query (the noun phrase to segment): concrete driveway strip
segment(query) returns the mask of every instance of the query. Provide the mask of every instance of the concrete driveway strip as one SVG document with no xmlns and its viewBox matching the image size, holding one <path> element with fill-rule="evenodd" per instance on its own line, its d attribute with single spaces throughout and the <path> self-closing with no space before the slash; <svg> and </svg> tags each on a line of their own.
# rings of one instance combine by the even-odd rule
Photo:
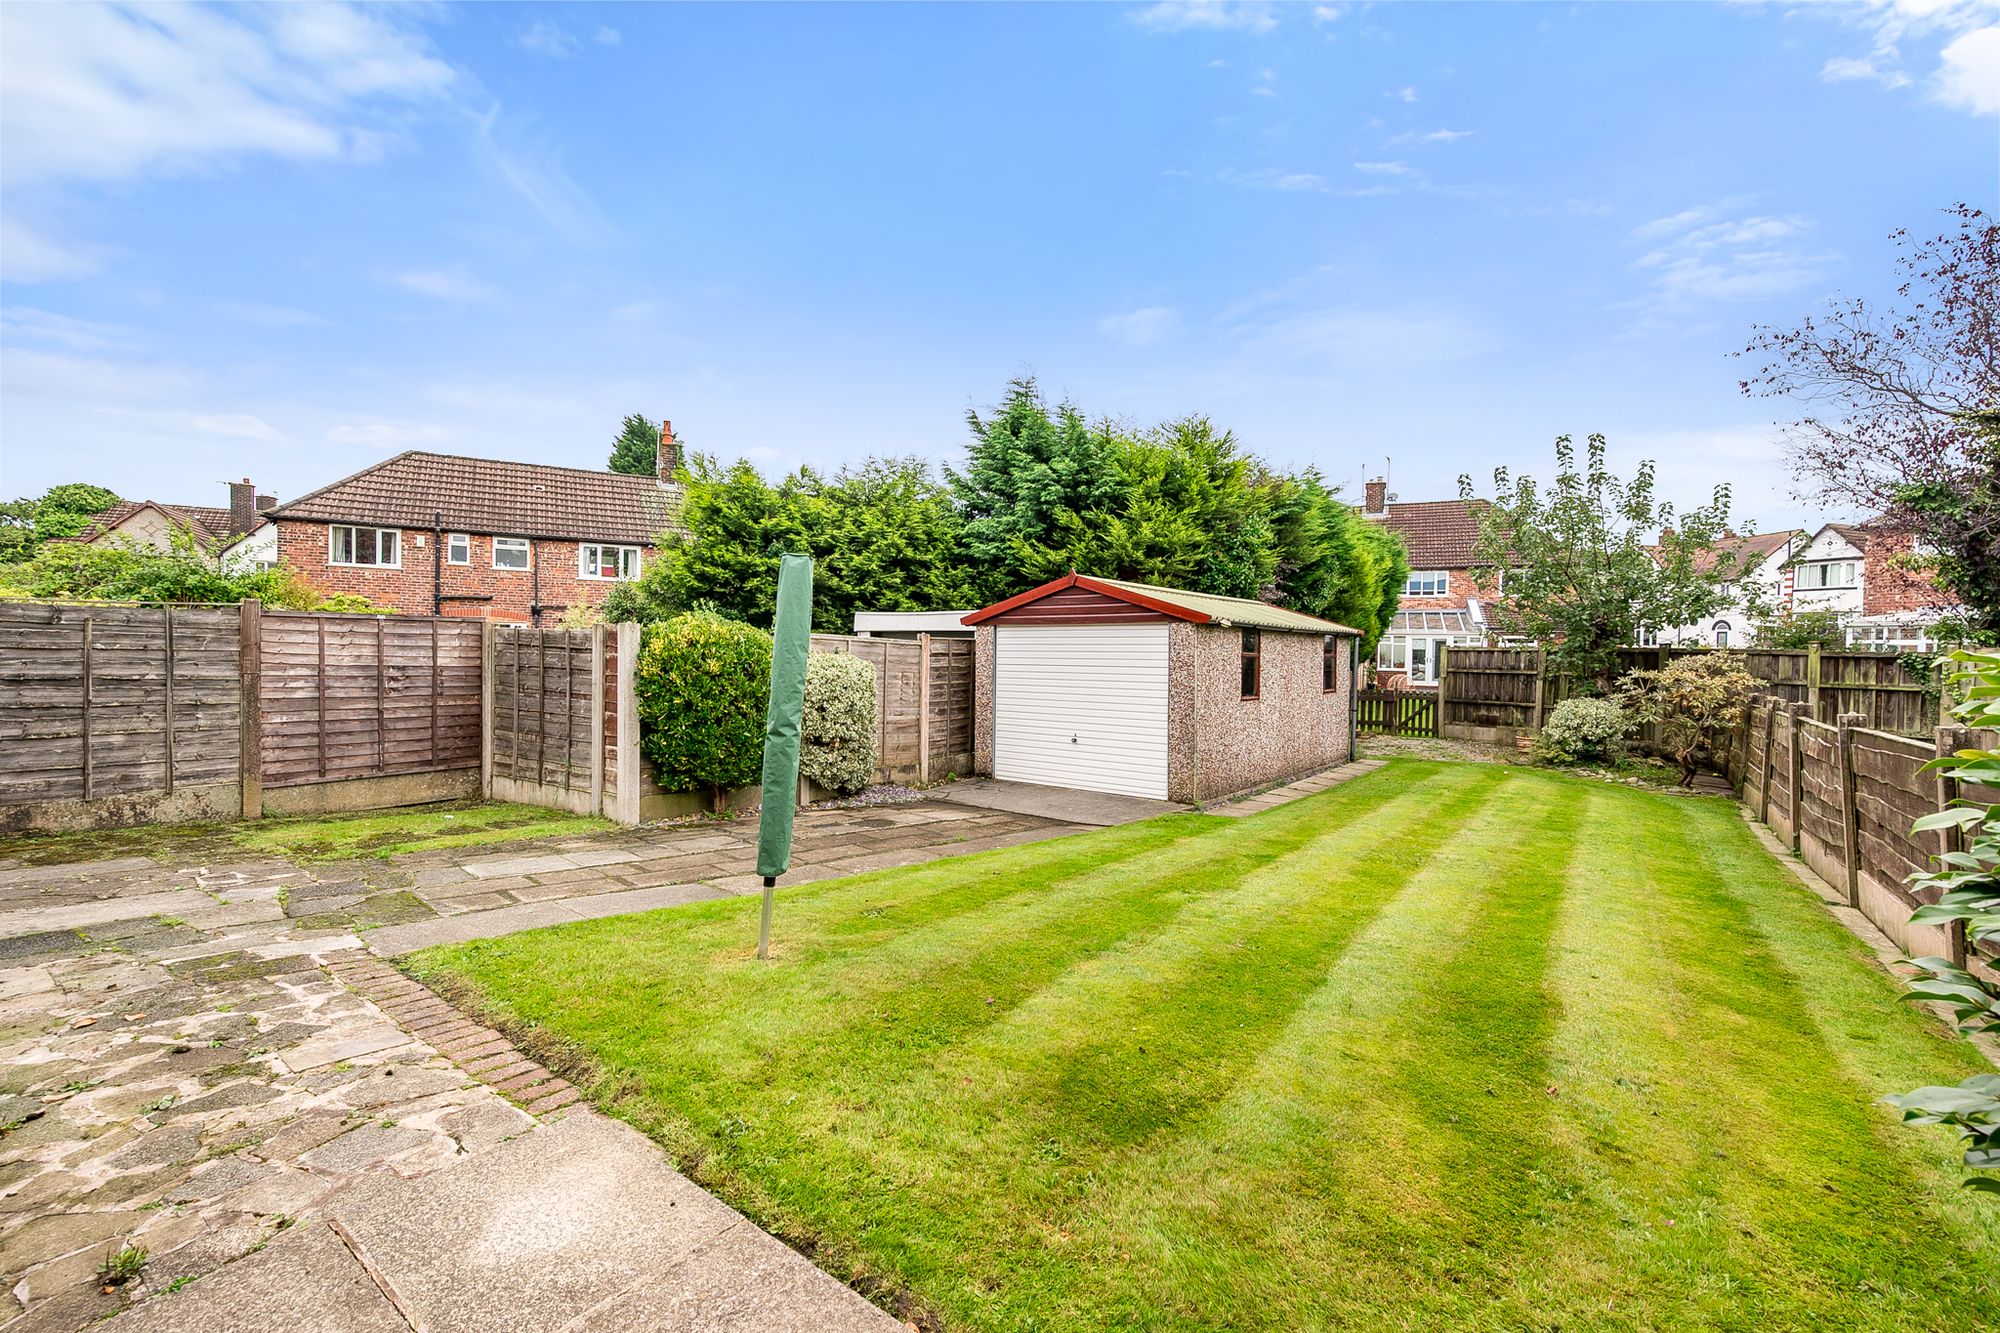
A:
<svg viewBox="0 0 2000 1333">
<path fill-rule="evenodd" d="M 948 784 L 930 793 L 935 800 L 1078 825 L 1104 827 L 1139 821 L 1165 814 L 1188 811 L 1193 807 L 1169 801 L 977 777 Z"/>
</svg>

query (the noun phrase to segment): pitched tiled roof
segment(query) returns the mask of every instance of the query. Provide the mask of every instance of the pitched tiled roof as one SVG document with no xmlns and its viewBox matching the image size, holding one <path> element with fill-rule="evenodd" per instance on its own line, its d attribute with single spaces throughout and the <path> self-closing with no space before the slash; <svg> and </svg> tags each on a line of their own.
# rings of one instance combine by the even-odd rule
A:
<svg viewBox="0 0 2000 1333">
<path fill-rule="evenodd" d="M 1079 587 L 1194 622 L 1287 631 L 1357 635 L 1359 631 L 1331 621 L 1253 599 L 1208 594 L 1072 573 L 1019 595 L 965 616 L 962 623 L 976 625 L 1002 612 L 1071 587 Z"/>
<path fill-rule="evenodd" d="M 1795 538 L 1802 538 L 1805 534 L 1800 530 L 1793 529 L 1770 533 L 1745 535 L 1729 538 L 1698 554 L 1695 560 L 1697 570 L 1705 574 L 1727 558 L 1734 560 L 1733 575 L 1740 576 L 1748 574 L 1775 553 L 1786 548 Z"/>
<path fill-rule="evenodd" d="M 1471 569 L 1480 530 L 1481 515 L 1491 505 L 1485 500 L 1445 500 L 1428 502 L 1388 503 L 1386 518 L 1376 519 L 1403 537 L 1412 570 Z"/>
<path fill-rule="evenodd" d="M 680 487 L 664 487 L 653 477 L 527 463 L 408 451 L 268 512 L 273 518 L 430 529 L 436 521 L 446 531 L 570 540 L 595 540 L 651 545 L 663 530 L 680 527 Z"/>
<path fill-rule="evenodd" d="M 125 501 L 93 516 L 91 524 L 69 540 L 89 543 L 103 536 L 142 510 L 155 509 L 191 528 L 197 538 L 206 542 L 221 540 L 229 535 L 231 514 L 227 508 L 175 505 L 152 501 Z"/>
</svg>

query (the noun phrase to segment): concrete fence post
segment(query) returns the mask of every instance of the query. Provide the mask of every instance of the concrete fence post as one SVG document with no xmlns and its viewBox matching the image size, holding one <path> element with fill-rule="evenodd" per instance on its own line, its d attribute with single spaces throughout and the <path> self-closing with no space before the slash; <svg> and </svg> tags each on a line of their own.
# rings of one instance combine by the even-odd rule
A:
<svg viewBox="0 0 2000 1333">
<path fill-rule="evenodd" d="M 1854 731 L 1862 720 L 1861 714 L 1845 713 L 1838 716 L 1836 724 L 1837 774 L 1842 832 L 1842 859 L 1845 871 L 1845 888 L 1849 906 L 1859 907 L 1859 878 L 1860 870 L 1859 825 L 1854 758 Z"/>
<path fill-rule="evenodd" d="M 591 728 L 590 745 L 590 813 L 602 816 L 605 812 L 604 796 L 605 782 L 605 666 L 608 628 L 602 623 L 591 627 L 590 666 L 591 695 L 588 716 Z"/>
<path fill-rule="evenodd" d="M 241 814 L 245 819 L 262 817 L 261 762 L 262 720 L 261 703 L 261 601 L 250 597 L 239 605 L 240 751 Z"/>
<path fill-rule="evenodd" d="M 634 622 L 617 625 L 617 652 L 614 705 L 616 712 L 617 806 L 611 817 L 623 824 L 635 825 L 641 821 L 641 756 L 635 680 L 636 665 L 641 645 L 641 627 Z"/>
<path fill-rule="evenodd" d="M 1806 679 L 1808 695 L 1809 715 L 1816 720 L 1820 717 L 1822 677 L 1821 647 L 1818 643 L 1808 644 L 1806 662 Z"/>
<path fill-rule="evenodd" d="M 481 656 L 480 763 L 482 796 L 491 800 L 494 763 L 494 744 L 495 644 L 496 626 L 490 619 L 481 622 Z"/>
</svg>

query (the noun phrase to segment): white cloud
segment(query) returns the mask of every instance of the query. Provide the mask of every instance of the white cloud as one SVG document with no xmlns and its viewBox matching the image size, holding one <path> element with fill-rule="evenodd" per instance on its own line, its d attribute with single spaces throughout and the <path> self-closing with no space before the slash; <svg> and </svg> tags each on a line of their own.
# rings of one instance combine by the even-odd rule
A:
<svg viewBox="0 0 2000 1333">
<path fill-rule="evenodd" d="M 1354 162 L 1353 169 L 1366 174 L 1397 176 L 1409 176 L 1415 174 L 1415 170 L 1409 164 L 1399 161 L 1370 161 L 1368 162 Z"/>
<path fill-rule="evenodd" d="M 1636 227 L 1633 234 L 1649 247 L 1633 265 L 1648 277 L 1650 291 L 1643 305 L 1657 315 L 1681 313 L 1708 303 L 1761 299 L 1797 289 L 1823 277 L 1833 257 L 1803 244 L 1813 224 L 1798 215 L 1769 216 L 1740 214 L 1741 202 L 1731 200 L 1689 209 Z"/>
<path fill-rule="evenodd" d="M 1276 29 L 1277 22 L 1270 5 L 1249 0 L 1161 0 L 1154 4 L 1128 13 L 1132 21 L 1148 29 L 1171 32 L 1194 29 L 1241 30 L 1261 34 Z"/>
<path fill-rule="evenodd" d="M 1258 82 L 1251 90 L 1254 95 L 1273 97 L 1278 96 L 1274 85 L 1277 77 L 1275 71 L 1267 68 L 1259 71 Z"/>
<path fill-rule="evenodd" d="M 1174 308 L 1166 306 L 1148 306 L 1124 313 L 1107 316 L 1098 322 L 1100 333 L 1114 340 L 1135 346 L 1153 345 L 1173 336 L 1181 329 L 1181 317 Z"/>
<path fill-rule="evenodd" d="M 119 326 L 80 319 L 31 307 L 14 305 L 0 308 L 0 344 L 28 341 L 54 345 L 85 352 L 137 347 L 139 343 L 131 330 Z"/>
<path fill-rule="evenodd" d="M 419 34 L 385 12 L 336 4 L 229 8 L 66 4 L 9 7 L 6 42 L 0 45 L 0 149 L 5 155 L 9 186 L 73 179 L 118 180 L 147 174 L 195 172 L 253 153 L 296 158 L 338 158 L 352 145 L 350 120 L 378 100 L 413 100 L 440 94 L 456 77 Z"/>
<path fill-rule="evenodd" d="M 1260 363 L 1332 369 L 1391 366 L 1399 370 L 1465 360 L 1480 355 L 1492 346 L 1492 337 L 1473 321 L 1455 311 L 1415 307 L 1382 309 L 1333 307 L 1304 311 L 1238 330 L 1244 351 Z"/>
<path fill-rule="evenodd" d="M 1345 5 L 1339 4 L 1322 4 L 1314 5 L 1312 13 L 1315 24 L 1324 24 L 1338 21 L 1345 16 L 1347 10 Z"/>
<path fill-rule="evenodd" d="M 255 303 L 226 303 L 217 307 L 218 312 L 242 322 L 269 328 L 307 327 L 324 326 L 330 323 L 326 318 L 312 312 L 287 306 Z"/>
<path fill-rule="evenodd" d="M 449 443 L 455 438 L 450 430 L 441 426 L 397 424 L 380 421 L 339 425 L 326 430 L 326 439 L 333 443 L 399 450 L 424 445 Z"/>
<path fill-rule="evenodd" d="M 1841 55 L 1826 60 L 1820 74 L 1825 82 L 1873 82 L 1890 89 L 1906 88 L 1917 82 L 1905 68 L 1904 51 L 1939 43 L 1936 69 L 1925 82 L 1931 94 L 1939 103 L 1977 115 L 2000 114 L 2000 25 L 1995 25 L 1996 0 L 1870 0 L 1862 4 L 1807 6 L 1798 12 L 1828 18 L 1869 35 L 1868 55 Z"/>
<path fill-rule="evenodd" d="M 1892 89 L 1908 86 L 1912 80 L 1900 70 L 1880 67 L 1874 59 L 1847 57 L 1835 57 L 1828 60 L 1822 68 L 1821 77 L 1823 82 L 1877 81 Z"/>
<path fill-rule="evenodd" d="M 498 105 L 474 119 L 474 158 L 493 176 L 520 196 L 547 223 L 571 242 L 586 242 L 603 235 L 609 227 L 590 196 L 571 177 L 564 166 L 562 149 L 532 135 L 532 125 L 504 117 Z"/>
<path fill-rule="evenodd" d="M 1449 129 L 1439 129 L 1431 131 L 1408 131 L 1393 136 L 1388 142 L 1390 146 L 1403 146 L 1430 143 L 1451 143 L 1471 136 L 1474 132 Z"/>
<path fill-rule="evenodd" d="M 102 269 L 111 252 L 104 247 L 92 245 L 66 237 L 58 239 L 30 226 L 12 215 L 0 215 L 0 278 L 14 282 L 37 282 L 90 276 Z"/>
<path fill-rule="evenodd" d="M 622 35 L 619 30 L 605 25 L 600 25 L 596 30 L 593 36 L 593 41 L 600 45 L 609 46 L 617 46 L 622 44 Z"/>
<path fill-rule="evenodd" d="M 493 300 L 498 295 L 491 287 L 468 274 L 461 268 L 428 270 L 406 270 L 390 275 L 393 284 L 415 294 L 450 302 L 466 304 L 481 303 Z"/>
<path fill-rule="evenodd" d="M 1940 67 L 1936 74 L 1937 96 L 1946 104 L 1981 115 L 2000 115 L 2000 25 L 1964 33 L 1940 51 Z"/>
<path fill-rule="evenodd" d="M 1405 86 L 1384 94 L 1387 97 L 1407 103 L 1416 103 L 1419 99 L 1418 90 L 1413 86 Z"/>
<path fill-rule="evenodd" d="M 545 20 L 537 20 L 517 35 L 515 42 L 524 49 L 559 59 L 573 58 L 578 52 L 579 46 L 577 38 L 565 28 Z"/>
<path fill-rule="evenodd" d="M 257 416 L 246 413 L 197 414 L 193 419 L 193 426 L 201 432 L 226 438 L 248 440 L 271 443 L 284 443 L 288 438 Z"/>
<path fill-rule="evenodd" d="M 1223 171 L 1218 177 L 1221 183 L 1248 189 L 1270 189 L 1285 192 L 1326 192 L 1331 188 L 1323 176 L 1307 172 L 1287 172 L 1274 168 L 1263 168 L 1246 172 L 1231 169 Z"/>
</svg>

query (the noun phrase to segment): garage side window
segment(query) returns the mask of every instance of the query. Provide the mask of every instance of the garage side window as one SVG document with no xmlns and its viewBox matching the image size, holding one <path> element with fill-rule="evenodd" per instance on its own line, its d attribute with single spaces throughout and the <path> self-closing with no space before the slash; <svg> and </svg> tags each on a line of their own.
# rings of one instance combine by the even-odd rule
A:
<svg viewBox="0 0 2000 1333">
<path fill-rule="evenodd" d="M 1247 700 L 1259 698 L 1261 678 L 1261 654 L 1260 631 L 1253 628 L 1246 628 L 1241 631 L 1241 697 Z"/>
<path fill-rule="evenodd" d="M 1337 687 L 1337 659 L 1336 654 L 1337 640 L 1335 635 L 1324 635 L 1323 639 L 1322 656 L 1322 684 L 1323 692 L 1333 692 Z"/>
</svg>

